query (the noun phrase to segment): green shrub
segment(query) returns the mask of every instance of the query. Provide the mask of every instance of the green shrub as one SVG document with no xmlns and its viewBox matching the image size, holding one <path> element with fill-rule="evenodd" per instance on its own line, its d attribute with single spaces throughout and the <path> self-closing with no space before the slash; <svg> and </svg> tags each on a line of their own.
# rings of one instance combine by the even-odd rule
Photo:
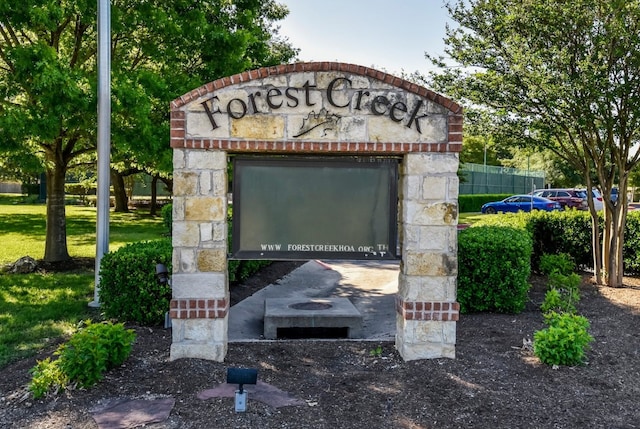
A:
<svg viewBox="0 0 640 429">
<path fill-rule="evenodd" d="M 588 212 L 573 210 L 551 212 L 539 211 L 528 213 L 505 214 L 500 216 L 487 216 L 473 226 L 504 226 L 523 229 L 529 232 L 533 241 L 533 252 L 531 262 L 532 270 L 539 271 L 539 259 L 545 254 L 559 254 L 564 253 L 569 254 L 577 267 L 589 267 L 593 266 L 592 255 L 591 220 Z"/>
<path fill-rule="evenodd" d="M 121 365 L 130 355 L 132 345 L 135 340 L 136 336 L 133 330 L 125 328 L 123 324 L 114 324 L 110 322 L 96 323 L 85 321 L 85 326 L 76 333 L 72 335 L 69 341 L 59 346 L 54 353 L 59 358 L 53 361 L 49 358 L 37 362 L 36 366 L 31 369 L 32 379 L 28 387 L 36 399 L 48 393 L 65 389 L 69 383 L 76 383 L 81 387 L 90 387 L 102 379 L 105 371 Z"/>
<path fill-rule="evenodd" d="M 592 267 L 593 263 L 592 250 L 592 235 L 591 220 L 589 212 L 572 210 L 557 212 L 536 212 L 530 218 L 530 226 L 534 239 L 534 250 L 532 260 L 532 267 L 535 271 L 539 271 L 539 261 L 543 254 L 569 254 L 577 267 Z"/>
<path fill-rule="evenodd" d="M 79 195 L 83 196 L 90 195 L 96 195 L 96 183 L 81 182 L 79 183 L 69 183 L 65 184 L 65 193 L 68 195 Z"/>
<path fill-rule="evenodd" d="M 57 394 L 60 390 L 64 390 L 68 384 L 69 381 L 67 376 L 62 371 L 59 360 L 51 360 L 51 358 L 47 358 L 41 361 L 37 361 L 37 364 L 30 371 L 32 378 L 28 387 L 32 394 L 37 399 L 49 393 Z"/>
<path fill-rule="evenodd" d="M 555 289 L 551 289 L 546 292 L 544 301 L 541 306 L 541 310 L 545 315 L 552 312 L 561 313 L 566 313 L 575 314 L 576 310 L 575 306 L 572 301 L 566 299 L 566 297 L 561 294 L 559 290 Z"/>
<path fill-rule="evenodd" d="M 483 216 L 482 220 L 476 222 L 474 226 L 505 226 L 524 229 L 530 232 L 533 242 L 532 269 L 539 272 L 541 256 L 547 254 L 568 254 L 577 268 L 593 268 L 591 216 L 587 211 L 567 210 L 558 212 L 538 212 L 528 213 L 506 214 L 498 216 Z M 632 211 L 627 214 L 625 226 L 625 241 L 623 251 L 624 272 L 632 275 L 640 273 L 640 211 Z M 599 215 L 599 224 L 603 225 L 602 215 Z"/>
<path fill-rule="evenodd" d="M 533 225 L 531 221 L 532 214 L 530 213 L 518 212 L 520 213 L 508 213 L 497 216 L 485 216 L 478 222 L 473 225 L 475 226 L 488 226 L 512 228 L 520 229 L 527 232 L 533 239 Z"/>
<path fill-rule="evenodd" d="M 625 225 L 625 242 L 623 248 L 624 269 L 626 273 L 636 275 L 640 274 L 640 210 L 627 212 L 627 217 Z"/>
<path fill-rule="evenodd" d="M 571 273 L 567 275 L 561 274 L 557 272 L 554 272 L 549 275 L 548 283 L 548 287 L 559 290 L 571 296 L 571 298 L 575 300 L 579 300 L 579 287 L 581 283 L 582 279 L 579 275 L 575 273 Z"/>
<path fill-rule="evenodd" d="M 548 328 L 535 332 L 534 337 L 533 347 L 535 355 L 544 363 L 550 365 L 578 365 L 584 362 L 585 353 L 594 338 L 588 333 L 589 323 L 585 317 L 567 313 L 560 314 L 552 312 L 545 316 L 545 320 L 548 325 Z"/>
<path fill-rule="evenodd" d="M 22 194 L 27 195 L 38 195 L 40 190 L 40 185 L 36 183 L 22 183 L 21 186 L 21 190 Z"/>
<path fill-rule="evenodd" d="M 171 297 L 171 290 L 169 285 L 158 284 L 155 272 L 156 264 L 164 264 L 171 273 L 172 249 L 172 244 L 169 239 L 139 242 L 129 244 L 111 253 L 105 254 L 101 262 L 100 273 L 100 295 L 101 307 L 106 317 L 129 322 L 134 322 L 148 326 L 163 324 L 165 312 L 169 310 L 169 305 Z"/>
<path fill-rule="evenodd" d="M 132 345 L 136 337 L 134 331 L 126 329 L 122 323 L 114 324 L 108 322 L 94 324 L 88 321 L 86 326 L 73 335 L 67 343 L 62 344 L 55 354 L 59 355 L 60 366 L 64 374 L 72 381 L 77 382 L 79 386 L 84 387 L 92 386 L 102 379 L 105 371 L 121 365 L 130 354 Z"/>
<path fill-rule="evenodd" d="M 228 260 L 229 274 L 229 280 L 231 283 L 244 281 L 245 280 L 262 268 L 271 264 L 272 262 L 268 260 Z"/>
<path fill-rule="evenodd" d="M 539 268 L 542 274 L 549 276 L 552 273 L 569 274 L 575 271 L 575 265 L 572 260 L 570 255 L 566 253 L 562 253 L 558 254 L 544 254 L 540 256 Z"/>
<path fill-rule="evenodd" d="M 581 277 L 575 273 L 564 275 L 557 272 L 552 272 L 549 276 L 548 289 L 544 301 L 541 307 L 542 312 L 545 314 L 552 312 L 561 313 L 576 313 L 576 308 L 575 306 L 580 299 L 580 292 L 579 288 L 581 281 Z"/>
<path fill-rule="evenodd" d="M 161 216 L 163 220 L 163 224 L 171 234 L 172 230 L 172 204 L 165 204 L 161 209 Z"/>
<path fill-rule="evenodd" d="M 517 313 L 523 310 L 527 301 L 530 286 L 527 281 L 530 274 L 530 261 L 532 249 L 531 237 L 523 230 L 514 228 L 485 226 L 469 228 L 459 233 L 459 263 L 457 296 L 463 313 L 483 311 L 494 311 L 504 313 Z"/>
</svg>

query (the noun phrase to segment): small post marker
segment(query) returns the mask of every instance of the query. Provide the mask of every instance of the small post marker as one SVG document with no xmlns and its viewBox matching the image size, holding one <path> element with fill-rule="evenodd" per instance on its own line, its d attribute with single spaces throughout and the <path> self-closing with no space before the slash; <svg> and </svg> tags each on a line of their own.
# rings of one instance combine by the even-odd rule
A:
<svg viewBox="0 0 640 429">
<path fill-rule="evenodd" d="M 240 385 L 240 390 L 235 391 L 235 412 L 244 412 L 246 411 L 247 399 L 247 392 L 242 390 L 242 385 Z"/>
</svg>

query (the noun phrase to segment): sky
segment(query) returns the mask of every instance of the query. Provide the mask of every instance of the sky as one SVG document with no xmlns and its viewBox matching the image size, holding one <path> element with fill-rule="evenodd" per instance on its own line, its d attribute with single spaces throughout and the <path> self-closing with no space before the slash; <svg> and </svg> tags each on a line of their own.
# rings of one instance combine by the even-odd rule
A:
<svg viewBox="0 0 640 429">
<path fill-rule="evenodd" d="M 279 22 L 281 35 L 287 37 L 293 46 L 300 49 L 299 59 L 303 61 L 333 61 L 351 63 L 374 68 L 393 74 L 398 75 L 403 71 L 407 73 L 418 71 L 424 74 L 433 69 L 429 61 L 425 59 L 425 52 L 436 56 L 444 54 L 445 23 L 450 21 L 442 0 L 278 0 L 279 3 L 287 5 L 290 12 L 288 17 Z"/>
</svg>

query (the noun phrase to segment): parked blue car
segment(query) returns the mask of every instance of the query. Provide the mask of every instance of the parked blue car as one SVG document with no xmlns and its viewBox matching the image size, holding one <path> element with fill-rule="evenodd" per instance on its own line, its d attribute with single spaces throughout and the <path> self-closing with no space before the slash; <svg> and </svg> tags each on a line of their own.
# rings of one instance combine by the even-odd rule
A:
<svg viewBox="0 0 640 429">
<path fill-rule="evenodd" d="M 546 198 L 527 195 L 513 195 L 501 201 L 487 203 L 482 206 L 481 211 L 482 213 L 491 214 L 495 214 L 499 212 L 517 212 L 521 211 L 525 212 L 529 212 L 533 210 L 542 210 L 547 211 L 562 210 L 562 206 L 559 203 Z"/>
</svg>

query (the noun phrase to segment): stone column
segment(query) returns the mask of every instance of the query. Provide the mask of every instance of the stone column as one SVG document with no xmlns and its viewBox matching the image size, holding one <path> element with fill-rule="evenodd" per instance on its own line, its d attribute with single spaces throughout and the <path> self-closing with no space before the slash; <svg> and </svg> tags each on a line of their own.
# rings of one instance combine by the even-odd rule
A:
<svg viewBox="0 0 640 429">
<path fill-rule="evenodd" d="M 173 220 L 173 248 L 172 299 L 170 307 L 173 337 L 170 353 L 171 360 L 187 357 L 223 361 L 226 355 L 229 302 L 227 260 L 227 157 L 225 151 L 203 150 L 199 151 L 175 149 L 174 154 Z"/>
<path fill-rule="evenodd" d="M 455 358 L 456 324 L 459 314 L 459 305 L 456 301 L 457 241 L 458 155 L 454 153 L 410 153 L 405 155 L 401 170 L 400 197 L 400 240 L 402 248 L 402 257 L 399 276 L 399 286 L 396 305 L 397 319 L 396 347 L 404 360 L 424 359 L 446 357 Z"/>
</svg>

